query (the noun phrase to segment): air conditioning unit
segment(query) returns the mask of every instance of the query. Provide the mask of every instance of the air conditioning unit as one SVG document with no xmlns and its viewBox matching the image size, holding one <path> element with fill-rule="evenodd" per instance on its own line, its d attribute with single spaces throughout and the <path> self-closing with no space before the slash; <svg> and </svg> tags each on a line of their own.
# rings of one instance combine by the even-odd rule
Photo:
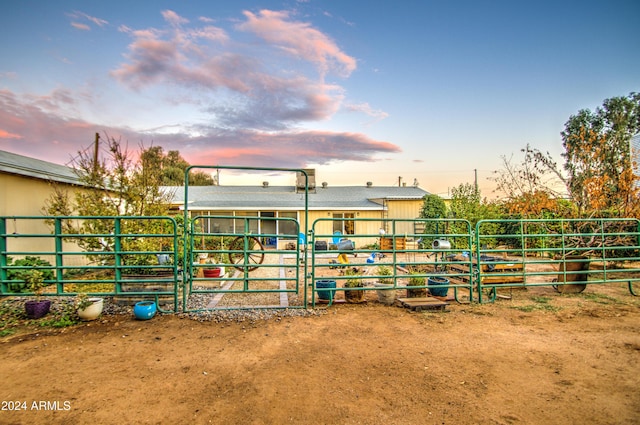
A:
<svg viewBox="0 0 640 425">
<path fill-rule="evenodd" d="M 315 173 L 315 169 L 304 169 L 307 175 L 307 179 L 305 179 L 305 175 L 301 172 L 297 172 L 296 179 L 296 192 L 304 192 L 305 188 L 305 183 L 307 183 L 309 191 L 315 191 L 316 186 Z"/>
</svg>

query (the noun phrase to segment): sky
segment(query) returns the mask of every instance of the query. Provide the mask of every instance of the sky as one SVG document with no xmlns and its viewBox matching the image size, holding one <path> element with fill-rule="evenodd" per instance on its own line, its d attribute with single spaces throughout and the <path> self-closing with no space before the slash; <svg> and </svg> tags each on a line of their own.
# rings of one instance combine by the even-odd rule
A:
<svg viewBox="0 0 640 425">
<path fill-rule="evenodd" d="M 455 0 L 451 1 L 207 0 L 171 1 L 3 0 L 0 9 L 0 149 L 60 164 L 69 164 L 79 151 L 91 147 L 96 133 L 121 140 L 135 151 L 141 146 L 161 146 L 165 151 L 176 150 L 192 165 L 280 168 L 316 168 L 316 180 L 331 185 L 362 185 L 369 181 L 381 186 L 418 183 L 425 191 L 445 195 L 460 184 L 477 181 L 483 196 L 494 198 L 492 175 L 507 159 L 517 163 L 526 144 L 549 153 L 561 164 L 563 124 L 581 109 L 596 109 L 605 99 L 640 91 L 640 4 L 637 0 L 583 1 Z M 265 177 L 222 170 L 219 183 L 261 184 Z M 270 184 L 294 184 L 290 173 L 269 173 Z"/>
</svg>

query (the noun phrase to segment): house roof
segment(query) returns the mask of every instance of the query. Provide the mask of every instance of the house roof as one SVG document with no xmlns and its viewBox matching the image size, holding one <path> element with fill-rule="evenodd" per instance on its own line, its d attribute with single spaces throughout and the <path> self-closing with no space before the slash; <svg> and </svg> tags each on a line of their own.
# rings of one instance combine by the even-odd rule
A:
<svg viewBox="0 0 640 425">
<path fill-rule="evenodd" d="M 297 192 L 295 186 L 189 186 L 189 210 L 299 210 L 304 209 L 304 192 Z M 391 200 L 419 200 L 429 193 L 418 187 L 410 186 L 385 186 L 363 185 L 361 186 L 322 186 L 309 191 L 308 206 L 310 210 L 380 210 L 384 208 L 384 202 Z M 76 185 L 82 184 L 72 168 L 8 152 L 0 150 L 0 172 Z M 167 191 L 173 193 L 173 204 L 181 207 L 184 203 L 184 187 L 163 187 Z"/>
<path fill-rule="evenodd" d="M 188 196 L 188 210 L 258 210 L 262 209 L 293 210 L 304 209 L 304 192 L 296 192 L 295 186 L 190 186 Z M 329 186 L 318 187 L 313 191 L 309 191 L 308 204 L 310 210 L 383 210 L 385 200 L 419 200 L 429 193 L 417 187 L 377 186 Z M 173 187 L 165 190 L 175 190 L 174 199 L 174 204 L 184 205 L 184 187 L 177 188 Z"/>
<path fill-rule="evenodd" d="M 53 181 L 70 184 L 80 185 L 81 183 L 78 177 L 74 172 L 72 168 L 16 154 L 0 150 L 0 172 L 35 178 L 45 180 Z"/>
</svg>

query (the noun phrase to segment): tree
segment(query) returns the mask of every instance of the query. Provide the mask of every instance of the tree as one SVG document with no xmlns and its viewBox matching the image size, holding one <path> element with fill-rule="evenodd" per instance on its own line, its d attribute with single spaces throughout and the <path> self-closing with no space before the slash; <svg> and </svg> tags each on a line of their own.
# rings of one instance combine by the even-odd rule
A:
<svg viewBox="0 0 640 425">
<path fill-rule="evenodd" d="M 547 218 L 559 216 L 568 217 L 572 215 L 570 204 L 563 200 L 563 187 L 566 192 L 567 180 L 549 153 L 543 153 L 527 144 L 521 151 L 524 155 L 522 162 L 517 164 L 512 161 L 513 157 L 508 159 L 502 155 L 503 168 L 494 172 L 492 179 L 496 182 L 498 191 L 502 192 L 505 196 L 503 203 L 504 210 L 509 217 L 518 218 Z"/>
<path fill-rule="evenodd" d="M 509 159 L 502 155 L 503 169 L 494 171 L 494 175 L 491 179 L 495 181 L 497 185 L 497 190 L 503 192 L 507 198 L 518 198 L 525 194 L 531 194 L 537 192 L 544 192 L 553 197 L 557 197 L 561 196 L 561 191 L 566 190 L 567 180 L 558 167 L 556 163 L 548 152 L 544 153 L 537 149 L 533 148 L 528 143 L 521 151 L 524 155 L 521 163 L 517 164 L 513 164 L 513 155 Z"/>
<path fill-rule="evenodd" d="M 423 197 L 423 204 L 421 208 L 419 218 L 432 219 L 446 218 L 447 214 L 447 208 L 445 202 L 440 196 L 433 194 L 428 194 Z M 433 236 L 443 233 L 444 229 L 443 225 L 435 221 L 425 221 L 423 233 L 428 236 L 422 238 L 421 247 L 431 248 L 432 241 L 438 237 Z"/>
<path fill-rule="evenodd" d="M 180 155 L 179 151 L 168 151 L 166 155 L 162 155 L 161 165 L 163 173 L 163 185 L 168 186 L 182 186 L 185 184 L 184 179 L 185 170 L 191 165 Z M 202 171 L 190 171 L 189 176 L 189 186 L 199 186 L 212 185 L 214 184 L 213 179 L 210 175 Z"/>
<path fill-rule="evenodd" d="M 500 205 L 493 202 L 489 202 L 486 198 L 482 198 L 481 193 L 475 184 L 468 183 L 464 183 L 452 189 L 452 197 L 450 205 L 451 216 L 454 218 L 468 220 L 471 227 L 470 231 L 474 231 L 478 222 L 485 219 L 494 219 L 500 217 Z M 464 234 L 468 232 L 467 225 L 460 222 L 454 222 L 449 231 L 451 233 Z M 465 249 L 469 249 L 467 238 L 457 238 L 453 244 L 456 248 Z M 493 229 L 489 232 L 496 235 L 498 226 L 494 223 L 485 225 L 485 229 Z"/>
<path fill-rule="evenodd" d="M 79 151 L 72 164 L 75 172 L 87 189 L 76 191 L 73 199 L 57 187 L 50 198 L 45 201 L 44 211 L 47 215 L 58 216 L 68 216 L 75 215 L 97 218 L 88 220 L 63 220 L 64 232 L 71 234 L 94 235 L 111 235 L 115 233 L 113 220 L 100 218 L 106 216 L 142 216 L 159 217 L 168 215 L 170 201 L 174 194 L 161 190 L 162 171 L 158 164 L 161 159 L 162 148 L 153 147 L 146 150 L 142 148 L 137 160 L 119 140 L 109 138 L 101 144 L 101 156 L 97 157 L 87 150 Z M 148 219 L 150 220 L 127 220 L 122 223 L 123 231 L 134 234 L 167 234 L 166 221 Z M 159 251 L 163 242 L 162 238 L 128 238 L 122 241 L 122 251 Z M 113 237 L 80 237 L 72 239 L 85 251 L 112 251 L 114 242 Z M 146 256 L 143 261 L 149 263 L 152 257 Z"/>
<path fill-rule="evenodd" d="M 638 177 L 634 175 L 630 144 L 631 137 L 640 132 L 640 94 L 632 93 L 625 97 L 617 97 L 605 100 L 602 106 L 593 111 L 585 109 L 570 117 L 561 133 L 563 141 L 565 163 L 564 167 L 568 174 L 567 185 L 571 196 L 577 206 L 580 215 L 591 215 L 595 214 L 619 217 L 639 216 L 638 185 Z"/>
<path fill-rule="evenodd" d="M 446 218 L 446 205 L 444 201 L 440 196 L 433 194 L 429 194 L 424 196 L 423 201 L 423 206 L 421 207 L 420 216 L 422 218 Z"/>
</svg>

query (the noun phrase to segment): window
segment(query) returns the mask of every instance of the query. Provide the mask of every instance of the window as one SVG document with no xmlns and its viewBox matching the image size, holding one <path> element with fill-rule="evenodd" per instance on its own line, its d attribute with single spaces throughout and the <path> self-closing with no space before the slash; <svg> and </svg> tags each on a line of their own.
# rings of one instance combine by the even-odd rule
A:
<svg viewBox="0 0 640 425">
<path fill-rule="evenodd" d="M 333 213 L 333 232 L 340 231 L 344 235 L 353 234 L 355 233 L 354 213 Z"/>
<path fill-rule="evenodd" d="M 248 225 L 248 231 L 251 233 L 259 233 L 259 227 L 258 212 L 252 211 L 236 211 L 234 215 L 239 218 L 234 219 L 235 225 L 235 233 L 243 233 L 245 230 L 245 225 L 249 224 Z M 245 220 L 241 217 L 247 217 L 252 219 Z"/>
<path fill-rule="evenodd" d="M 287 237 L 297 238 L 299 231 L 299 227 L 295 222 L 288 220 L 279 220 L 278 223 L 278 234 L 282 236 Z M 297 219 L 297 212 L 279 212 L 278 214 L 279 218 L 288 218 Z"/>
<path fill-rule="evenodd" d="M 200 225 L 200 231 L 207 233 L 224 233 L 233 232 L 233 223 L 231 219 L 219 218 L 214 216 L 230 216 L 229 212 L 219 211 L 205 211 L 200 215 L 207 216 L 212 216 L 210 217 L 201 217 L 197 223 L 196 221 L 196 225 Z"/>
</svg>

